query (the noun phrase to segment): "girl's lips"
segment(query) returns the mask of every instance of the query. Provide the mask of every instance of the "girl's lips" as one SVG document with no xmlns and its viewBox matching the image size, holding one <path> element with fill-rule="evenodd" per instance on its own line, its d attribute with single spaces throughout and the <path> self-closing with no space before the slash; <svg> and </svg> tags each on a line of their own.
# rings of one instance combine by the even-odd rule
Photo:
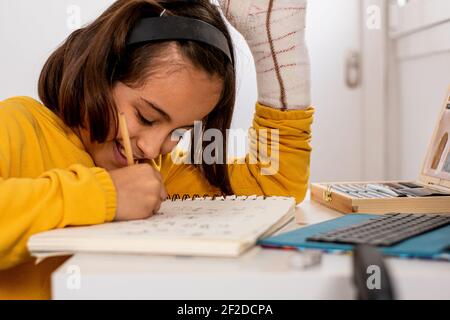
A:
<svg viewBox="0 0 450 320">
<path fill-rule="evenodd" d="M 122 154 L 121 149 L 118 142 L 116 141 L 114 141 L 114 145 L 113 149 L 114 156 L 117 163 L 122 166 L 127 166 L 128 164 L 126 157 Z"/>
</svg>

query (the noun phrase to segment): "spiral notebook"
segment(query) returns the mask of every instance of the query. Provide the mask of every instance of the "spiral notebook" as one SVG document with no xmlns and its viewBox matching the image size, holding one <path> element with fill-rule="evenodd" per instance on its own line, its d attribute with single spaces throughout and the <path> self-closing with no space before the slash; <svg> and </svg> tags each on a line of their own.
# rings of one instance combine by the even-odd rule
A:
<svg viewBox="0 0 450 320">
<path fill-rule="evenodd" d="M 116 253 L 211 256 L 235 257 L 256 244 L 258 239 L 268 236 L 283 226 L 293 218 L 295 210 L 295 199 L 286 197 L 240 197 L 232 196 L 224 198 L 198 198 L 194 200 L 187 200 L 165 201 L 156 215 L 144 220 L 108 223 L 100 225 L 81 227 L 73 227 L 49 231 L 32 236 L 28 242 L 28 248 L 33 256 L 40 258 L 84 252 L 107 253 Z"/>
</svg>

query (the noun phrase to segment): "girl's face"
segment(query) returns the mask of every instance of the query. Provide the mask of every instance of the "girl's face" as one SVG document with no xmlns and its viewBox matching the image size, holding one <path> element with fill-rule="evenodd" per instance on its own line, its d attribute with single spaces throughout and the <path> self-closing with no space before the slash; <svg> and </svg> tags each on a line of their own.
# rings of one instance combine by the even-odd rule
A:
<svg viewBox="0 0 450 320">
<path fill-rule="evenodd" d="M 175 71 L 168 72 L 160 71 L 139 88 L 132 88 L 120 82 L 116 84 L 113 91 L 118 113 L 123 113 L 127 123 L 134 160 L 143 160 L 156 159 L 161 154 L 169 154 L 177 144 L 179 140 L 171 140 L 172 134 L 176 129 L 191 129 L 196 121 L 200 121 L 212 111 L 219 101 L 223 85 L 222 80 L 216 76 L 212 77 L 205 72 L 194 67 L 189 62 Z M 90 142 L 88 130 L 83 130 L 80 134 L 86 148 L 97 166 L 110 170 L 121 168 L 127 165 L 120 129 L 116 136 L 110 135 L 105 143 L 100 144 Z"/>
</svg>

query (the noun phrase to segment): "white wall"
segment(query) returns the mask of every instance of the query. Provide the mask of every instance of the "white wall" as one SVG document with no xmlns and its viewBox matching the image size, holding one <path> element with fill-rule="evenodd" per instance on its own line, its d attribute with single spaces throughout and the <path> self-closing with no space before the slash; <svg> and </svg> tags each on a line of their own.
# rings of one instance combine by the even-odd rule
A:
<svg viewBox="0 0 450 320">
<path fill-rule="evenodd" d="M 92 1 L 86 0 L 43 0 L 39 1 L 19 0 L 0 0 L 0 99 L 18 95 L 27 95 L 37 98 L 37 82 L 41 68 L 50 54 L 72 31 L 68 25 L 70 15 L 67 11 L 74 2 L 81 8 L 82 22 L 88 21 L 94 17 L 109 4 L 111 0 Z"/>
</svg>

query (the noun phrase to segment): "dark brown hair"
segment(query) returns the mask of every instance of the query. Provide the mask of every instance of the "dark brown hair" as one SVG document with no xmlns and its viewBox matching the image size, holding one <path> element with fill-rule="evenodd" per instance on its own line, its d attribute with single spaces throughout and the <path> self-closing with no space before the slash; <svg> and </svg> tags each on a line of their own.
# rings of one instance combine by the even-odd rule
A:
<svg viewBox="0 0 450 320">
<path fill-rule="evenodd" d="M 90 24 L 72 33 L 64 43 L 50 56 L 41 73 L 39 81 L 39 96 L 44 105 L 54 112 L 71 128 L 82 128 L 89 127 L 91 140 L 100 143 L 105 142 L 111 130 L 111 123 L 115 123 L 114 129 L 117 133 L 117 112 L 112 93 L 114 84 L 120 81 L 128 85 L 138 85 L 160 66 L 160 62 L 164 57 L 164 50 L 175 42 L 182 56 L 188 58 L 191 63 L 211 75 L 217 75 L 223 82 L 223 90 L 218 104 L 203 122 L 204 129 L 214 128 L 222 131 L 224 138 L 224 146 L 218 146 L 223 152 L 224 164 L 207 164 L 203 162 L 198 166 L 207 180 L 226 194 L 232 194 L 226 162 L 226 130 L 230 128 L 235 99 L 235 79 L 234 58 L 231 64 L 223 52 L 211 46 L 199 42 L 189 41 L 170 41 L 150 43 L 126 47 L 127 36 L 139 20 L 145 17 L 158 16 L 166 8 L 165 14 L 195 18 L 209 23 L 217 28 L 226 36 L 230 50 L 233 54 L 233 44 L 225 23 L 218 9 L 207 0 L 186 1 L 118 0 L 113 4 L 98 18 Z M 192 150 L 196 143 L 191 141 Z M 202 150 L 206 147 L 202 141 Z M 191 161 L 195 155 L 191 152 Z"/>
</svg>

